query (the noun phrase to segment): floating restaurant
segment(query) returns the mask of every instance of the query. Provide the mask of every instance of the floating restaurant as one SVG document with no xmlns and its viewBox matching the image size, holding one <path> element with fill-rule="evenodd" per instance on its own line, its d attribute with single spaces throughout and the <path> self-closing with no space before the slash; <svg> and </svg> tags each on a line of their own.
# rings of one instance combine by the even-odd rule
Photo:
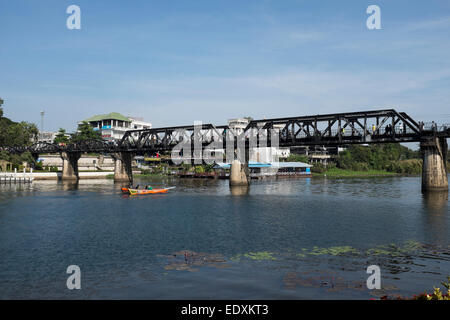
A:
<svg viewBox="0 0 450 320">
<path fill-rule="evenodd" d="M 250 161 L 248 165 L 250 172 L 250 177 L 256 179 L 273 176 L 278 177 L 293 177 L 298 176 L 303 177 L 307 177 L 311 175 L 311 167 L 313 166 L 306 163 L 300 162 L 269 162 L 265 163 L 261 162 L 254 162 Z M 231 163 L 217 163 L 213 168 L 220 172 L 220 177 L 228 177 L 229 171 L 231 167 Z"/>
</svg>

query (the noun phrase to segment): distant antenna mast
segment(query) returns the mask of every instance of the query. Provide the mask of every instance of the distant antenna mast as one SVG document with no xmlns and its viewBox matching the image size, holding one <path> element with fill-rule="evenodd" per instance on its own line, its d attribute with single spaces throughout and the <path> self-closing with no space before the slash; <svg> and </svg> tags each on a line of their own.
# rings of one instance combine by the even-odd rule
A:
<svg viewBox="0 0 450 320">
<path fill-rule="evenodd" d="M 44 130 L 44 119 L 45 111 L 42 110 L 40 113 L 41 117 L 41 132 L 45 131 Z"/>
</svg>

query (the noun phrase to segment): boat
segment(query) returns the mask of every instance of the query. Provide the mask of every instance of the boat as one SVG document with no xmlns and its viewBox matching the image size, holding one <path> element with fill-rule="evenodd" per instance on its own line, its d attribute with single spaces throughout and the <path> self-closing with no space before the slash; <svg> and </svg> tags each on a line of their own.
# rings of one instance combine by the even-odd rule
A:
<svg viewBox="0 0 450 320">
<path fill-rule="evenodd" d="M 122 187 L 121 189 L 122 193 L 127 194 L 129 194 L 129 190 L 130 188 L 128 187 Z M 133 189 L 139 189 L 139 185 L 138 184 L 135 188 L 131 188 Z"/>
<path fill-rule="evenodd" d="M 165 188 L 147 189 L 136 189 L 128 188 L 128 191 L 130 195 L 143 195 L 150 194 L 167 193 L 169 189 L 173 189 L 176 187 L 167 187 L 169 188 Z M 123 189 L 125 189 L 124 187 Z"/>
</svg>

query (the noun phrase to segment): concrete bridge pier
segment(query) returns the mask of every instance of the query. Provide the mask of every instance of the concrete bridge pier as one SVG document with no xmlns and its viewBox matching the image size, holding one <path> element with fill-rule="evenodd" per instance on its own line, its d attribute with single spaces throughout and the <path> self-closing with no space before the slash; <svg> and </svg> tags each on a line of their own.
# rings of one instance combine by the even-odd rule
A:
<svg viewBox="0 0 450 320">
<path fill-rule="evenodd" d="M 231 163 L 230 178 L 229 182 L 230 186 L 248 186 L 250 183 L 250 178 L 248 164 L 246 163 L 242 163 L 238 160 L 235 160 Z"/>
<path fill-rule="evenodd" d="M 234 145 L 235 149 L 234 152 L 235 160 L 232 161 L 231 166 L 229 180 L 229 186 L 249 186 L 251 181 L 249 169 L 248 165 L 250 157 L 250 149 L 247 141 L 242 145 L 239 144 L 237 138 L 235 138 Z"/>
<path fill-rule="evenodd" d="M 61 180 L 66 181 L 78 181 L 79 179 L 78 164 L 78 160 L 79 160 L 81 156 L 81 152 L 62 152 L 60 155 L 63 161 L 62 171 L 62 175 Z"/>
<path fill-rule="evenodd" d="M 448 146 L 446 138 L 431 137 L 420 142 L 420 148 L 423 160 L 422 175 L 422 191 L 444 190 L 448 190 L 447 165 L 447 154 Z"/>
<path fill-rule="evenodd" d="M 134 155 L 129 152 L 122 152 L 118 153 L 112 153 L 111 155 L 114 160 L 115 165 L 114 176 L 114 182 L 127 182 L 131 184 L 133 182 L 132 169 L 132 160 Z"/>
</svg>

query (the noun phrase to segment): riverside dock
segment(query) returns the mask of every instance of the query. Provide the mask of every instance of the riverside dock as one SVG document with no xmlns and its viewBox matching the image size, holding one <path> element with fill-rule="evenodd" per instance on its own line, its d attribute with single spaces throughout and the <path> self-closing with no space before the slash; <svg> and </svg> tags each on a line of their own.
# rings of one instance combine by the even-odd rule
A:
<svg viewBox="0 0 450 320">
<path fill-rule="evenodd" d="M 5 183 L 5 184 L 28 183 L 32 183 L 34 179 L 32 170 L 28 173 L 26 173 L 24 169 L 23 173 L 18 173 L 16 168 L 14 172 L 0 172 L 0 184 Z"/>
</svg>

